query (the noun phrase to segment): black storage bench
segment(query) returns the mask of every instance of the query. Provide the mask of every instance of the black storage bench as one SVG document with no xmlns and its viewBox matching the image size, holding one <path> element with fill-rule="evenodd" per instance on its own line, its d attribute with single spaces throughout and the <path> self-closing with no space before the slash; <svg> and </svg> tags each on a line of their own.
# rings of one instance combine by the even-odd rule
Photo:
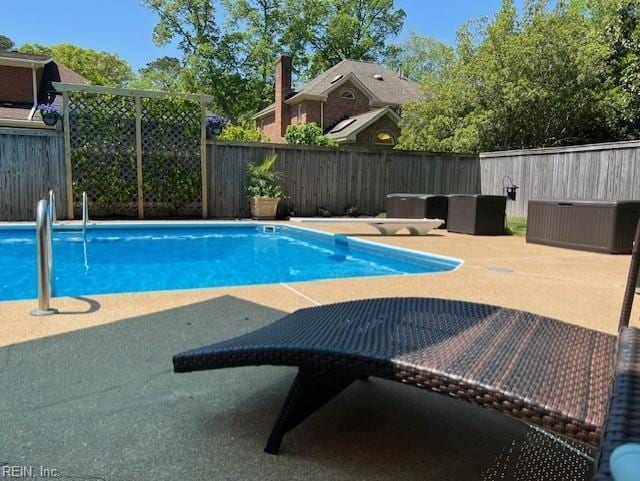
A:
<svg viewBox="0 0 640 481">
<path fill-rule="evenodd" d="M 572 200 L 531 200 L 528 204 L 527 232 L 526 236 L 527 242 L 583 250 L 614 254 L 631 254 L 636 226 L 640 217 L 640 201 L 594 201 Z"/>
<path fill-rule="evenodd" d="M 476 235 L 501 235 L 505 234 L 505 225 L 506 197 L 493 195 L 449 195 L 448 218 L 448 231 Z"/>
<path fill-rule="evenodd" d="M 448 215 L 448 195 L 416 194 L 393 193 L 387 195 L 386 202 L 386 209 L 387 217 L 392 218 L 408 218 L 421 219 L 425 218 L 434 219 L 441 219 L 445 223 L 438 228 L 446 228 L 446 224 Z"/>
</svg>

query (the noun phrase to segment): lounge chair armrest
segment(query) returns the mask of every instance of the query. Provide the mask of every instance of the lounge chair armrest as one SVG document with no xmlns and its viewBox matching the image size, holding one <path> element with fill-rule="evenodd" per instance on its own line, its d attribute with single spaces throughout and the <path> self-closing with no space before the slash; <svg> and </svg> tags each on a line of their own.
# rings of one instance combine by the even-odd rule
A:
<svg viewBox="0 0 640 481">
<path fill-rule="evenodd" d="M 639 466 L 634 478 L 625 477 L 630 463 L 640 461 L 640 412 L 640 329 L 632 328 L 622 328 L 619 337 L 615 377 L 609 402 L 608 414 L 602 436 L 594 481 L 627 481 L 631 479 L 638 479 Z"/>
</svg>

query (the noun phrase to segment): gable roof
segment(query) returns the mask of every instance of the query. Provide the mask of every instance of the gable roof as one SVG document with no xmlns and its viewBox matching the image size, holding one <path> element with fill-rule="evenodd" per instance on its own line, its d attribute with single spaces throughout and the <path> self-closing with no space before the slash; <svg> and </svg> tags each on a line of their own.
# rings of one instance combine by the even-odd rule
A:
<svg viewBox="0 0 640 481">
<path fill-rule="evenodd" d="M 400 105 L 417 98 L 419 85 L 417 82 L 402 78 L 399 74 L 379 65 L 373 63 L 351 60 L 343 60 L 312 80 L 298 92 L 287 100 L 286 103 L 296 103 L 305 98 L 325 99 L 329 92 L 348 80 L 354 80 L 363 87 L 366 93 L 370 93 L 374 98 L 374 104 L 385 105 Z"/>
<path fill-rule="evenodd" d="M 275 109 L 276 104 L 272 103 L 252 116 L 252 119 L 257 119 L 261 117 L 263 117 L 272 112 L 276 110 Z"/>
<path fill-rule="evenodd" d="M 362 114 L 352 116 L 336 125 L 333 129 L 329 131 L 326 135 L 332 138 L 340 143 L 345 142 L 352 142 L 356 141 L 357 134 L 374 123 L 385 115 L 389 115 L 396 124 L 399 120 L 399 116 L 393 111 L 391 107 L 384 107 L 371 110 Z M 346 126 L 340 128 L 341 124 Z"/>
<path fill-rule="evenodd" d="M 8 51 L 0 50 L 0 64 L 5 65 L 23 66 L 28 67 L 32 64 L 38 64 L 43 65 L 53 60 L 49 55 L 28 54 L 10 50 Z"/>
<path fill-rule="evenodd" d="M 35 59 L 42 59 L 35 63 L 38 69 L 42 69 L 42 76 L 39 82 L 37 96 L 37 104 L 50 102 L 62 107 L 62 97 L 56 94 L 53 82 L 60 82 L 72 84 L 88 85 L 90 82 L 85 78 L 62 64 L 57 62 L 46 56 L 26 54 L 10 51 L 0 51 L 0 66 L 12 66 L 31 67 L 31 62 Z M 0 119 L 6 119 L 16 121 L 41 121 L 40 112 L 33 111 L 34 107 L 33 102 L 22 102 L 4 101 L 0 107 Z M 19 57 L 24 63 L 20 65 L 15 65 L 14 60 Z M 4 58 L 5 54 L 10 54 L 11 58 Z M 28 85 L 31 87 L 31 80 Z"/>
<path fill-rule="evenodd" d="M 56 61 L 54 61 L 58 68 L 59 82 L 63 83 L 76 84 L 90 84 L 89 80 L 81 75 L 62 64 Z M 58 81 L 54 79 L 51 81 Z"/>
</svg>

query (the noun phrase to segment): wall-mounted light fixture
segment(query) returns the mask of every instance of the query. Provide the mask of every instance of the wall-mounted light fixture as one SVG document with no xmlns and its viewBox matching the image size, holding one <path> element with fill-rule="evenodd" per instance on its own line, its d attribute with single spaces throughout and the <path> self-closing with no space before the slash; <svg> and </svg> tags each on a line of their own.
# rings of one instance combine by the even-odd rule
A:
<svg viewBox="0 0 640 481">
<path fill-rule="evenodd" d="M 505 176 L 503 179 L 503 192 L 506 196 L 508 200 L 515 201 L 516 199 L 516 192 L 519 187 L 513 183 L 513 179 L 509 176 Z"/>
</svg>

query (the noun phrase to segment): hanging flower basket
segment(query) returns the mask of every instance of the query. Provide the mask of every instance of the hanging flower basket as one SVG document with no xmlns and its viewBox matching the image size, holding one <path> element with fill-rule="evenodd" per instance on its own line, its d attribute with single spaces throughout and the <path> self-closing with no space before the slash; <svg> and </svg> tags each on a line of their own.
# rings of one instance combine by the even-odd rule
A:
<svg viewBox="0 0 640 481">
<path fill-rule="evenodd" d="M 206 125 L 206 134 L 207 138 L 211 138 L 216 137 L 221 134 L 222 130 L 223 130 L 226 123 L 223 117 L 216 115 L 214 115 L 207 118 Z"/>
<path fill-rule="evenodd" d="M 62 116 L 62 110 L 56 105 L 48 103 L 50 104 L 42 104 L 37 107 L 41 114 L 44 124 L 50 126 L 54 126 Z"/>
</svg>

